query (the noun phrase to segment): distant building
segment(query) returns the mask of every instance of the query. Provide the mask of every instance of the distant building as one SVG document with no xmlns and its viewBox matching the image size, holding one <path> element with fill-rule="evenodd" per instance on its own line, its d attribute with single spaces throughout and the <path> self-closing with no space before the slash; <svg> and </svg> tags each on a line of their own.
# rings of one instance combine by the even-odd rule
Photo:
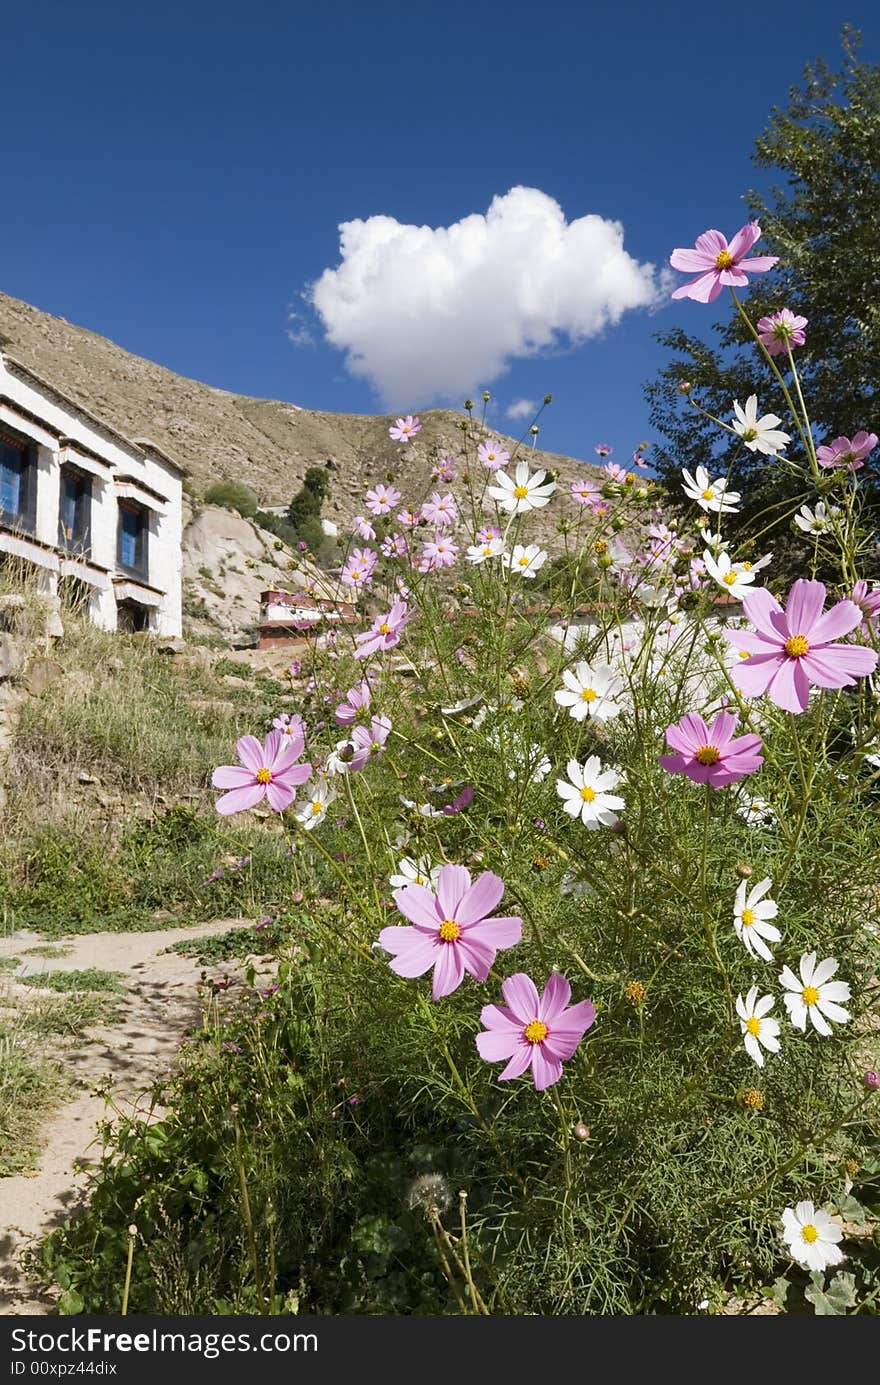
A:
<svg viewBox="0 0 880 1385">
<path fill-rule="evenodd" d="M 182 468 L 147 438 L 128 439 L 9 356 L 0 351 L 0 563 L 6 555 L 26 560 L 41 571 L 44 591 L 55 594 L 66 587 L 79 591 L 95 624 L 107 629 L 147 630 L 170 637 L 181 633 Z"/>
<path fill-rule="evenodd" d="M 350 602 L 313 596 L 304 592 L 291 593 L 273 589 L 261 593 L 261 614 L 258 626 L 258 645 L 259 649 L 306 647 L 310 639 L 323 636 L 336 626 L 354 624 L 357 620 L 356 610 Z"/>
</svg>

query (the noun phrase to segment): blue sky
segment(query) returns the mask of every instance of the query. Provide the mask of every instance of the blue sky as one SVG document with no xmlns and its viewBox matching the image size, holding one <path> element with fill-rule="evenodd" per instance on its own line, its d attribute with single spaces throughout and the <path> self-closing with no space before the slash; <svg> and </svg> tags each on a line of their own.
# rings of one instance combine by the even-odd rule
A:
<svg viewBox="0 0 880 1385">
<path fill-rule="evenodd" d="M 880 8 L 863 0 L 778 0 L 772 7 L 655 5 L 638 0 L 539 5 L 489 0 L 325 4 L 165 0 L 134 9 L 94 0 L 75 5 L 33 2 L 3 15 L 3 209 L 0 218 L 0 288 L 175 370 L 227 389 L 340 412 L 415 411 L 434 402 L 414 363 L 455 381 L 462 371 L 485 375 L 517 341 L 575 323 L 592 332 L 597 311 L 589 250 L 562 225 L 551 226 L 555 202 L 568 224 L 589 216 L 602 245 L 614 236 L 605 223 L 623 223 L 615 274 L 651 280 L 645 264 L 666 265 L 671 250 L 713 225 L 730 235 L 747 219 L 741 195 L 764 176 L 749 161 L 755 137 L 809 60 L 821 54 L 838 66 L 840 29 L 847 19 L 864 30 L 863 57 L 880 62 Z M 664 360 L 651 334 L 680 322 L 690 331 L 707 328 L 713 309 L 664 296 L 659 308 L 634 307 L 577 346 L 544 347 L 494 379 L 474 378 L 473 389 L 491 388 L 497 426 L 518 431 L 503 412 L 514 402 L 554 395 L 540 438 L 549 449 L 587 457 L 597 442 L 611 443 L 621 461 L 650 431 L 641 388 Z M 540 190 L 523 203 L 534 216 L 520 238 L 493 239 L 478 222 L 455 237 L 404 234 L 397 249 L 382 248 L 382 218 L 435 230 L 485 212 L 516 186 Z M 345 274 L 327 276 L 323 317 L 299 297 L 305 286 L 340 266 L 339 224 L 366 222 Z M 363 353 L 370 379 L 351 374 L 344 349 L 327 343 L 328 329 Z M 525 284 L 538 261 L 550 276 L 547 284 Z M 301 315 L 293 325 L 311 344 L 290 341 L 290 308 Z M 482 249 L 468 279 L 469 234 Z M 615 280 L 614 303 L 634 297 Z M 369 279 L 377 253 L 382 274 Z"/>
</svg>

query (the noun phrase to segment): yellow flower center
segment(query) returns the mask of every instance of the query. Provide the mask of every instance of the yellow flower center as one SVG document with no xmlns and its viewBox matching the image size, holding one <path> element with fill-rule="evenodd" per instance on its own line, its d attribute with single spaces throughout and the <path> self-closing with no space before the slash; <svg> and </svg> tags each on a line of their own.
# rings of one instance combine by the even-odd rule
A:
<svg viewBox="0 0 880 1385">
<path fill-rule="evenodd" d="M 737 579 L 738 574 L 736 572 L 731 570 L 724 574 L 723 579 L 724 583 L 731 586 L 735 584 Z"/>
<path fill-rule="evenodd" d="M 717 747 L 708 744 L 699 748 L 696 753 L 695 758 L 701 765 L 708 766 L 713 765 L 719 762 L 721 758 L 721 754 Z"/>
<path fill-rule="evenodd" d="M 815 1226 L 811 1222 L 803 1227 L 801 1232 L 802 1238 L 806 1243 L 811 1244 L 815 1242 L 818 1238 L 818 1232 Z"/>
<path fill-rule="evenodd" d="M 744 570 L 749 571 L 752 569 L 752 563 L 749 561 L 745 561 L 741 564 Z"/>
<path fill-rule="evenodd" d="M 723 250 L 716 256 L 715 264 L 716 268 L 720 270 L 729 269 L 734 262 L 733 257 L 727 250 Z"/>
<path fill-rule="evenodd" d="M 379 632 L 386 636 L 390 632 L 390 628 L 387 623 L 383 622 L 379 627 Z"/>
<path fill-rule="evenodd" d="M 514 492 L 514 496 L 518 499 L 526 498 L 528 495 L 528 487 L 520 485 L 515 487 Z"/>
<path fill-rule="evenodd" d="M 439 931 L 439 936 L 441 941 L 449 943 L 454 942 L 459 936 L 461 931 L 458 924 L 454 920 L 448 919 L 444 919 L 441 924 Z"/>
<path fill-rule="evenodd" d="M 548 1031 L 547 1026 L 541 1021 L 536 1019 L 529 1023 L 524 1030 L 524 1035 L 528 1042 L 535 1044 L 540 1043 L 546 1038 Z"/>
<path fill-rule="evenodd" d="M 753 925 L 755 921 L 755 912 L 750 908 L 743 908 L 741 915 L 741 919 L 742 923 L 745 927 L 749 927 Z"/>
<path fill-rule="evenodd" d="M 758 437 L 758 431 L 754 428 L 745 428 L 741 434 L 742 439 L 746 442 L 753 441 Z"/>
<path fill-rule="evenodd" d="M 818 989 L 811 985 L 803 988 L 802 993 L 802 997 L 805 1003 L 809 1006 L 815 1005 L 818 1001 L 819 995 Z"/>
<path fill-rule="evenodd" d="M 710 487 L 706 487 L 701 493 L 701 497 L 706 500 L 710 500 L 714 499 L 714 490 Z"/>
<path fill-rule="evenodd" d="M 738 650 L 738 655 L 740 659 L 745 659 L 749 657 L 749 651 L 745 650 Z"/>
<path fill-rule="evenodd" d="M 354 569 L 351 575 L 354 580 L 359 580 L 361 576 L 361 571 L 358 569 Z"/>
<path fill-rule="evenodd" d="M 529 559 L 523 555 L 518 561 L 520 566 L 529 566 Z"/>
<path fill-rule="evenodd" d="M 416 874 L 414 878 L 414 883 L 421 885 L 425 885 L 425 879 L 420 874 Z"/>
<path fill-rule="evenodd" d="M 599 540 L 594 543 L 594 552 L 600 556 L 606 553 L 608 548 L 608 543 L 604 540 Z"/>
<path fill-rule="evenodd" d="M 758 1036 L 760 1029 L 760 1021 L 756 1016 L 751 1016 L 746 1022 L 746 1028 L 749 1033 L 754 1036 Z"/>
<path fill-rule="evenodd" d="M 590 803 L 594 801 L 596 797 L 595 791 L 591 788 L 586 786 L 580 789 L 580 796 L 585 802 Z"/>
<path fill-rule="evenodd" d="M 792 658 L 797 658 L 807 654 L 810 646 L 805 636 L 801 634 L 797 634 L 788 638 L 784 645 L 785 652 Z"/>
<path fill-rule="evenodd" d="M 317 800 L 312 803 L 311 810 L 312 814 L 315 816 L 319 815 L 323 810 L 324 804 L 320 801 Z"/>
<path fill-rule="evenodd" d="M 596 699 L 598 695 L 595 689 L 591 688 L 584 688 L 581 693 L 581 699 L 585 702 L 589 703 Z"/>
<path fill-rule="evenodd" d="M 267 767 L 262 767 L 255 773 L 255 779 L 258 784 L 269 784 L 272 780 L 272 773 Z"/>
</svg>

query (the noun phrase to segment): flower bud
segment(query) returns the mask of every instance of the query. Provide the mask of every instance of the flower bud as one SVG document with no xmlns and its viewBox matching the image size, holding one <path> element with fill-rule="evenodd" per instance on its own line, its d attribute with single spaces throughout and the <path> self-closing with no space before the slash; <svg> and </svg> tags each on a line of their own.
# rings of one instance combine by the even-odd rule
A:
<svg viewBox="0 0 880 1385">
<path fill-rule="evenodd" d="M 473 401 L 467 398 L 464 402 L 464 406 L 465 410 L 471 411 L 474 406 Z"/>
<path fill-rule="evenodd" d="M 692 389 L 692 385 L 690 381 L 682 380 L 678 382 L 678 391 L 683 395 L 688 395 Z"/>
<path fill-rule="evenodd" d="M 580 1141 L 586 1141 L 590 1136 L 590 1128 L 584 1122 L 580 1121 L 573 1126 L 573 1135 Z"/>
<path fill-rule="evenodd" d="M 543 403 L 546 407 L 552 403 L 553 396 L 549 393 L 544 396 Z"/>
<path fill-rule="evenodd" d="M 602 554 L 597 559 L 597 565 L 601 570 L 606 571 L 613 566 L 613 558 L 608 554 Z"/>
<path fill-rule="evenodd" d="M 482 396 L 484 402 L 488 402 L 491 398 L 491 394 L 489 390 L 484 390 Z"/>
<path fill-rule="evenodd" d="M 748 862 L 739 862 L 736 867 L 736 873 L 741 879 L 748 880 L 753 874 L 753 868 Z"/>
<path fill-rule="evenodd" d="M 880 1090 L 880 1073 L 872 1069 L 868 1069 L 864 1074 L 863 1080 L 865 1088 L 871 1091 L 875 1091 Z"/>
<path fill-rule="evenodd" d="M 538 426 L 533 424 L 530 428 L 530 432 L 533 436 L 538 434 L 539 430 Z"/>
<path fill-rule="evenodd" d="M 739 1095 L 743 1106 L 748 1110 L 755 1111 L 759 1111 L 763 1109 L 765 1101 L 764 1094 L 761 1090 L 749 1087 L 742 1090 Z"/>
</svg>

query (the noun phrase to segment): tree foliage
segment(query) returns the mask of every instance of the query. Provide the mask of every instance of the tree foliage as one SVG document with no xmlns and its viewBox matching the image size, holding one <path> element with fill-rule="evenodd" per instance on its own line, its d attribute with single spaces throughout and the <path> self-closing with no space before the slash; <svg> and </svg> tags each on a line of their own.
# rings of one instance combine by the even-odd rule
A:
<svg viewBox="0 0 880 1385">
<path fill-rule="evenodd" d="M 780 256 L 775 270 L 753 279 L 741 299 L 751 322 L 784 306 L 808 318 L 807 344 L 795 354 L 816 440 L 822 442 L 877 425 L 876 405 L 880 383 L 880 152 L 880 67 L 859 60 L 860 35 L 848 25 L 842 32 L 844 63 L 836 73 L 821 59 L 806 66 L 802 85 L 791 88 L 786 107 L 773 107 L 765 130 L 757 139 L 753 159 L 759 168 L 779 170 L 780 178 L 765 195 L 753 190 L 744 197 L 751 217 L 763 228 L 758 253 Z M 776 558 L 796 576 L 790 517 L 800 502 L 814 500 L 779 465 L 732 444 L 736 441 L 699 414 L 678 386 L 685 379 L 693 386 L 692 395 L 706 411 L 728 421 L 733 403 L 757 392 L 761 411 L 781 415 L 787 431 L 794 434 L 783 395 L 737 314 L 713 326 L 711 343 L 678 327 L 657 336 L 673 357 L 645 391 L 653 425 L 664 435 L 653 457 L 660 477 L 679 498 L 680 469 L 702 464 L 733 471 L 735 488 L 744 492 L 742 515 L 727 526 L 740 539 L 756 534 L 756 516 L 763 512 L 761 544 L 772 544 Z M 877 511 L 880 455 L 868 461 L 867 505 Z M 774 523 L 767 529 L 766 506 L 776 503 Z M 829 473 L 827 484 L 833 493 L 836 477 Z"/>
</svg>

